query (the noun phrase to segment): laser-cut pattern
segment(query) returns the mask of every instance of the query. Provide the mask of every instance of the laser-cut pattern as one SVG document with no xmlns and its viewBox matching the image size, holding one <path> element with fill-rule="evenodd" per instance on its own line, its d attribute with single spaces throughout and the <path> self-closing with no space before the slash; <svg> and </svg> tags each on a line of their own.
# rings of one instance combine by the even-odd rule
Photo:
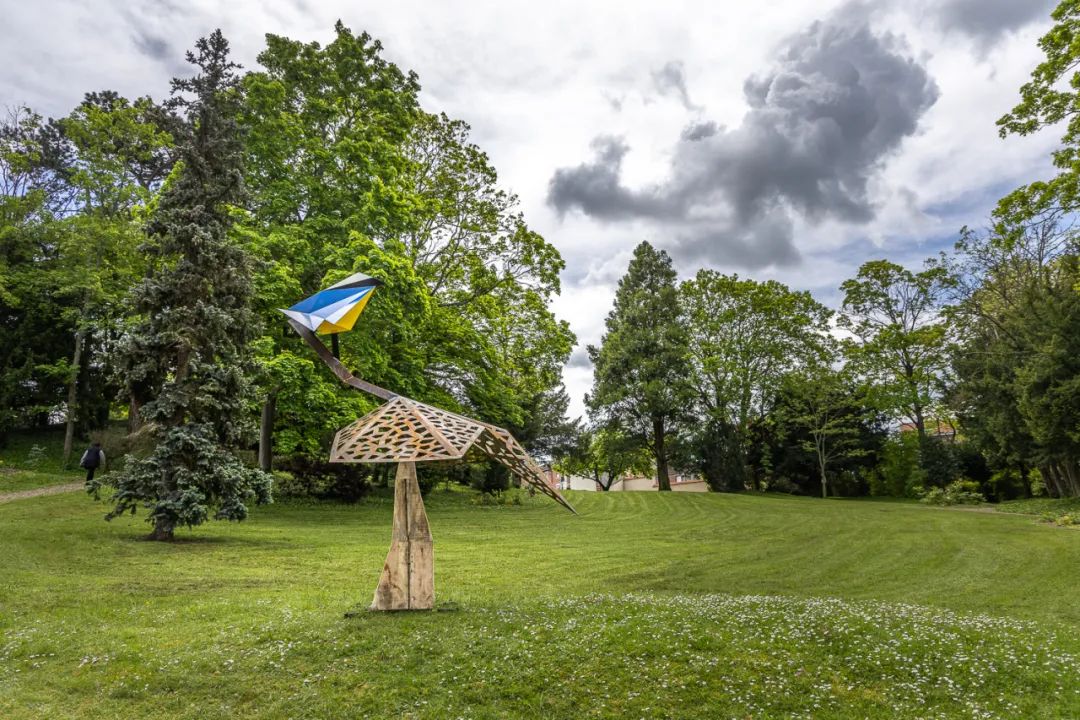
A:
<svg viewBox="0 0 1080 720">
<path fill-rule="evenodd" d="M 508 431 L 398 395 L 375 410 L 339 431 L 335 437 L 331 452 L 331 462 L 414 462 L 463 459 L 470 449 L 476 449 L 506 467 L 518 478 L 572 511 L 574 510 L 558 491 L 548 485 L 540 468 Z"/>
</svg>

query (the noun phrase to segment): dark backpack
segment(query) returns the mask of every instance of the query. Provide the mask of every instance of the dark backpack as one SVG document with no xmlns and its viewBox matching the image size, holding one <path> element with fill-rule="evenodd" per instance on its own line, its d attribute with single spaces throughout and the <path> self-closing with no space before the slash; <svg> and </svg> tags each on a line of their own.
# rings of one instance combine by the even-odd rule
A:
<svg viewBox="0 0 1080 720">
<path fill-rule="evenodd" d="M 93 447 L 89 447 L 84 453 L 80 461 L 80 466 L 85 469 L 96 468 L 100 465 L 100 451 Z"/>
</svg>

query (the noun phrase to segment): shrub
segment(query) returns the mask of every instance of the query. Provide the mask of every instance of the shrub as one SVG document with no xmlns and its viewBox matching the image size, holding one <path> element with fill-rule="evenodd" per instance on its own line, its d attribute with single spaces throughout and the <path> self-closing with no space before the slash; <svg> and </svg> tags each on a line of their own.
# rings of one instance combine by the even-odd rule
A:
<svg viewBox="0 0 1080 720">
<path fill-rule="evenodd" d="M 1051 512 L 1043 514 L 1043 519 L 1048 522 L 1051 522 L 1059 526 L 1067 527 L 1075 525 L 1080 521 L 1080 517 L 1070 514 L 1059 514 Z"/>
<path fill-rule="evenodd" d="M 39 468 L 46 459 L 46 449 L 42 446 L 34 444 L 30 449 L 24 464 L 28 468 L 33 470 Z"/>
<path fill-rule="evenodd" d="M 475 505 L 486 506 L 519 506 L 523 504 L 523 500 L 522 491 L 516 487 L 496 494 L 490 493 L 480 493 L 476 495 L 471 499 L 471 503 Z"/>
<path fill-rule="evenodd" d="M 919 497 L 925 485 L 926 475 L 920 464 L 919 441 L 915 433 L 902 433 L 888 439 L 883 446 L 881 453 L 881 464 L 870 474 L 869 481 L 871 494 L 877 496 L 910 497 Z"/>
<path fill-rule="evenodd" d="M 961 469 L 957 450 L 953 443 L 939 438 L 927 436 L 919 444 L 919 463 L 924 475 L 924 484 L 944 488 L 958 479 L 961 474 Z"/>
<path fill-rule="evenodd" d="M 144 424 L 139 431 L 129 435 L 125 426 L 113 425 L 93 431 L 89 434 L 91 442 L 100 442 L 110 465 L 117 462 L 116 467 L 120 467 L 119 462 L 124 456 L 145 457 L 151 453 L 154 448 L 155 443 L 148 424 Z"/>
<path fill-rule="evenodd" d="M 932 488 L 922 494 L 921 502 L 934 505 L 947 506 L 962 504 L 980 504 L 986 502 L 985 498 L 979 491 L 979 484 L 970 480 L 962 479 L 949 484 L 944 488 Z"/>
<path fill-rule="evenodd" d="M 296 455 L 276 460 L 275 465 L 281 472 L 275 472 L 275 493 L 282 497 L 303 497 L 339 500 L 346 502 L 356 502 L 371 491 L 371 470 L 357 464 L 335 463 L 302 455 Z"/>
<path fill-rule="evenodd" d="M 1026 484 L 1021 473 L 1014 469 L 1006 469 L 993 473 L 986 485 L 987 493 L 991 500 L 1002 501 L 1012 500 L 1025 495 Z"/>
<path fill-rule="evenodd" d="M 1028 474 L 1028 481 L 1032 497 L 1040 497 L 1046 494 L 1046 486 L 1041 471 L 1036 468 L 1031 470 Z"/>
<path fill-rule="evenodd" d="M 801 488 L 794 482 L 788 478 L 783 476 L 772 476 L 767 482 L 763 483 L 765 490 L 771 492 L 798 495 L 802 494 Z"/>
<path fill-rule="evenodd" d="M 491 462 L 487 466 L 482 473 L 478 473 L 474 474 L 471 484 L 473 488 L 485 494 L 498 494 L 510 488 L 510 474 L 508 470 L 501 465 Z"/>
</svg>

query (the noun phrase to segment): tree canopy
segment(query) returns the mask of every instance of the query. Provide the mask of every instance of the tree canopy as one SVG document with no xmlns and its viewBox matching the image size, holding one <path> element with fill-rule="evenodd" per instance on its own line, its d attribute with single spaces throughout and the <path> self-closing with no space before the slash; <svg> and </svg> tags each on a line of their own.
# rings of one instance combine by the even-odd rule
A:
<svg viewBox="0 0 1080 720">
<path fill-rule="evenodd" d="M 590 346 L 588 350 L 594 366 L 594 385 L 587 402 L 597 418 L 611 429 L 635 438 L 652 452 L 656 462 L 659 488 L 670 491 L 666 438 L 672 423 L 688 414 L 690 398 L 688 337 L 682 321 L 676 275 L 668 254 L 643 241 L 636 248 L 626 274 L 619 282 L 613 309 L 605 320 L 606 330 L 599 347 Z"/>
</svg>

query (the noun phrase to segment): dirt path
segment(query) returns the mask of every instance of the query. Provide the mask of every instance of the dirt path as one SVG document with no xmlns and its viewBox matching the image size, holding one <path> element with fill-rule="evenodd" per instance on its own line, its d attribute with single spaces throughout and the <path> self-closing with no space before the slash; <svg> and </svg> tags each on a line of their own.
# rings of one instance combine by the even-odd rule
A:
<svg viewBox="0 0 1080 720">
<path fill-rule="evenodd" d="M 78 491 L 84 489 L 84 483 L 81 481 L 77 482 L 49 486 L 28 490 L 5 493 L 0 493 L 0 503 L 29 498 Z"/>
</svg>

